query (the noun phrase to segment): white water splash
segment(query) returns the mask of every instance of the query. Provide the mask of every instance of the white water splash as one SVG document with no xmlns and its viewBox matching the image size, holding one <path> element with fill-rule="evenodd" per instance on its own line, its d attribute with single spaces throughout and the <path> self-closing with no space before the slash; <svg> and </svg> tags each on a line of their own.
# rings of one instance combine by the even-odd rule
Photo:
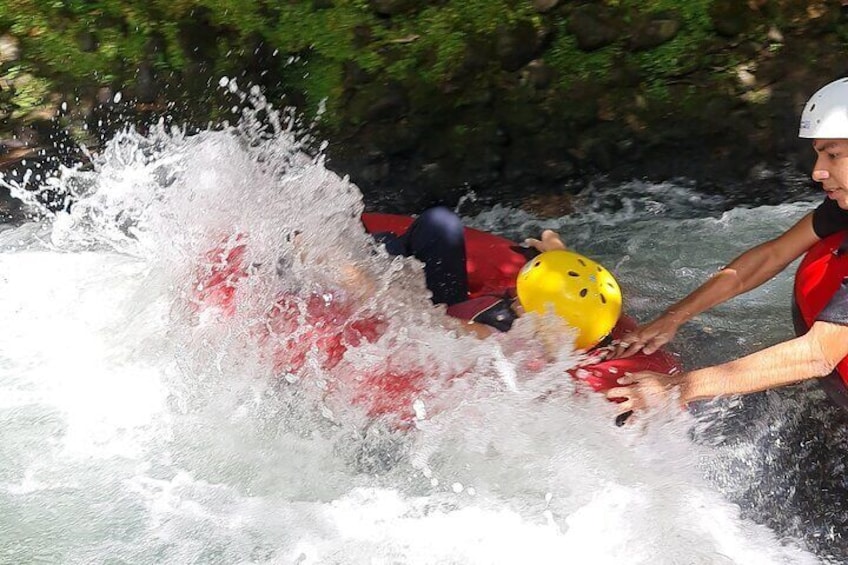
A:
<svg viewBox="0 0 848 565">
<path fill-rule="evenodd" d="M 307 154 L 279 115 L 264 128 L 256 110 L 275 114 L 254 95 L 239 127 L 192 136 L 160 129 L 145 137 L 130 131 L 115 138 L 89 172 L 69 171 L 53 185 L 75 200 L 69 214 L 0 234 L 0 320 L 0 516 L 0 555 L 12 562 L 251 563 L 814 563 L 814 558 L 739 515 L 704 479 L 696 461 L 710 454 L 688 441 L 686 415 L 671 412 L 645 428 L 619 429 L 612 426 L 613 407 L 561 375 L 576 359 L 570 354 L 541 372 L 526 369 L 535 353 L 526 327 L 483 342 L 458 334 L 440 309 L 430 306 L 416 262 L 388 257 L 370 241 L 358 221 L 362 206 L 358 189 Z M 297 372 L 279 375 L 257 337 L 280 293 L 295 294 L 302 314 L 311 295 L 353 304 L 353 319 L 381 318 L 387 324 L 378 340 L 348 347 L 341 365 L 327 368 L 315 346 Z M 367 419 L 353 398 L 327 393 L 348 374 L 385 366 L 424 373 L 427 392 L 414 400 L 420 417 L 409 431 Z M 246 275 L 235 283 L 236 308 L 232 314 L 197 312 L 196 289 L 210 250 L 230 251 L 245 240 Z M 369 283 L 357 289 L 344 284 L 351 264 Z"/>
</svg>

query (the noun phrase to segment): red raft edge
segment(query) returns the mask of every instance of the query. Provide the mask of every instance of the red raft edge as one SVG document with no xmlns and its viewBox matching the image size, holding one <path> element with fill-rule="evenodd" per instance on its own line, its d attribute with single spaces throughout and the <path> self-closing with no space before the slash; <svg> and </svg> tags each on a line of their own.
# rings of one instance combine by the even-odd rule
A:
<svg viewBox="0 0 848 565">
<path fill-rule="evenodd" d="M 513 287 L 519 271 L 527 261 L 517 243 L 491 233 L 466 227 L 465 236 L 470 298 L 481 295 L 504 293 Z M 663 350 L 659 350 L 649 355 L 641 352 L 630 357 L 597 361 L 597 356 L 588 355 L 591 363 L 574 368 L 570 373 L 572 377 L 585 382 L 595 391 L 604 392 L 618 385 L 616 380 L 626 373 L 641 371 L 651 371 L 668 374 L 672 374 L 682 369 L 677 356 Z M 409 216 L 392 214 L 364 213 L 361 219 L 368 233 L 389 232 L 397 234 L 404 233 L 414 219 Z M 630 316 L 622 315 L 611 336 L 613 340 L 618 340 L 638 326 Z"/>
<path fill-rule="evenodd" d="M 467 227 L 465 231 L 471 297 L 492 293 L 503 293 L 512 288 L 518 272 L 527 260 L 514 242 L 487 232 Z M 354 386 L 353 402 L 364 406 L 369 417 L 390 419 L 407 424 L 414 418 L 412 403 L 424 389 L 423 374 L 420 369 L 413 369 L 402 375 L 397 368 L 387 367 L 372 374 L 360 375 L 356 384 L 347 383 L 340 386 Z M 350 320 L 346 318 L 344 306 L 327 304 L 313 296 L 306 304 L 306 321 L 311 327 L 311 345 L 322 351 L 321 365 L 329 370 L 343 362 L 346 345 L 364 341 L 372 342 L 378 338 L 382 323 L 378 320 Z M 199 310 L 215 306 L 226 318 L 234 314 L 237 285 L 247 274 L 242 264 L 248 238 L 241 234 L 231 238 L 226 251 L 222 248 L 213 249 L 204 255 L 202 268 L 193 291 L 193 302 Z M 587 353 L 586 362 L 568 371 L 570 376 L 588 385 L 592 390 L 602 393 L 617 385 L 617 379 L 629 372 L 648 371 L 670 374 L 681 370 L 677 357 L 666 351 L 660 350 L 649 355 L 641 352 L 628 358 L 605 360 L 591 351 Z M 281 295 L 272 307 L 265 325 L 273 330 L 273 337 L 260 333 L 256 338 L 270 344 L 275 370 L 296 370 L 304 356 L 303 346 L 284 337 L 294 331 L 295 317 L 286 314 L 298 311 L 291 295 Z M 414 219 L 409 216 L 367 213 L 362 215 L 362 222 L 369 233 L 384 232 L 403 233 Z M 612 333 L 612 339 L 619 339 L 638 325 L 633 319 L 623 315 Z"/>
</svg>

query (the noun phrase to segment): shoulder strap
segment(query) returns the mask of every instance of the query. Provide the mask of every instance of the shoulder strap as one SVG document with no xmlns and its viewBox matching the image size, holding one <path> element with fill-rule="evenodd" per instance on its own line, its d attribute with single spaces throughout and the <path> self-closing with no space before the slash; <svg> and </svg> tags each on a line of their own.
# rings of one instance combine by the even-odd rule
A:
<svg viewBox="0 0 848 565">
<path fill-rule="evenodd" d="M 484 295 L 448 307 L 447 312 L 451 316 L 488 325 L 500 331 L 509 331 L 517 316 L 511 307 L 511 300 L 508 296 L 496 295 Z"/>
<path fill-rule="evenodd" d="M 848 231 L 846 231 L 845 235 L 842 240 L 839 246 L 833 251 L 834 255 L 841 256 L 848 252 Z"/>
</svg>

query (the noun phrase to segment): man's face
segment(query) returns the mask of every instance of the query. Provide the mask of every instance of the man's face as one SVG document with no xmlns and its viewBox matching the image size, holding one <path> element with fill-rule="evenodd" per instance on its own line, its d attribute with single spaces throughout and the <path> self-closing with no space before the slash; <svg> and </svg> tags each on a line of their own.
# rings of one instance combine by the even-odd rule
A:
<svg viewBox="0 0 848 565">
<path fill-rule="evenodd" d="M 817 156 L 812 175 L 813 180 L 822 184 L 822 187 L 826 193 L 828 198 L 833 199 L 841 209 L 848 210 L 848 139 L 815 139 L 812 144 Z"/>
</svg>

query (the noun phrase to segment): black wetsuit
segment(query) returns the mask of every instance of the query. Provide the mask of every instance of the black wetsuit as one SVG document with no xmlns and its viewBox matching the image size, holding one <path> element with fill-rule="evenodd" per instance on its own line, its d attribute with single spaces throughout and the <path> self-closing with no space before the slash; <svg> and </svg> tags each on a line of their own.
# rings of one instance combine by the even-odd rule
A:
<svg viewBox="0 0 848 565">
<path fill-rule="evenodd" d="M 813 213 L 813 227 L 816 234 L 820 239 L 841 231 L 848 230 L 848 211 L 841 209 L 834 200 L 826 199 Z M 817 315 L 816 320 L 843 325 L 848 325 L 848 279 L 845 279 L 839 288 L 822 311 Z M 836 253 L 848 253 L 848 233 L 846 238 L 840 246 Z"/>
<path fill-rule="evenodd" d="M 426 286 L 432 293 L 432 303 L 450 306 L 468 299 L 469 287 L 466 265 L 466 255 L 464 229 L 460 218 L 452 211 L 444 207 L 435 207 L 427 210 L 417 217 L 403 234 L 380 232 L 373 234 L 374 239 L 383 244 L 390 255 L 414 256 L 424 264 Z"/>
<path fill-rule="evenodd" d="M 452 211 L 444 207 L 436 207 L 427 210 L 415 219 L 406 232 L 400 235 L 384 232 L 374 234 L 374 238 L 385 245 L 388 252 L 393 255 L 414 256 L 424 263 L 426 285 L 433 295 L 432 303 L 448 305 L 448 315 L 485 324 L 501 331 L 508 331 L 517 317 L 511 307 L 515 294 L 487 295 L 469 299 L 469 287 L 467 274 L 464 229 L 460 218 Z"/>
</svg>

